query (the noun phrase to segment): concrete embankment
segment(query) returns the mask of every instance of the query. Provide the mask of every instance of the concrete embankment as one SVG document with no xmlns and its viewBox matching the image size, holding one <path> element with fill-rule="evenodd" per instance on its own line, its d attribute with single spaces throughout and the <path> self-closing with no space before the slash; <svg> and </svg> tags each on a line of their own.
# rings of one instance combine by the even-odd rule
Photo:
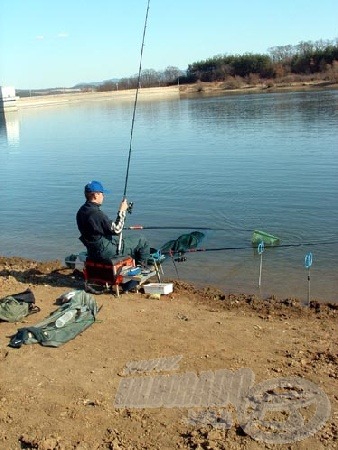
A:
<svg viewBox="0 0 338 450">
<path fill-rule="evenodd" d="M 49 106 L 80 102 L 115 101 L 135 101 L 136 89 L 130 89 L 132 90 L 127 90 L 104 92 L 92 92 L 64 93 L 53 95 L 49 95 L 29 97 L 19 98 L 17 101 L 17 107 L 20 109 L 28 107 L 32 107 Z M 179 98 L 179 90 L 178 86 L 169 86 L 171 87 L 143 88 L 139 89 L 138 94 L 138 101 L 160 100 L 164 99 Z"/>
</svg>

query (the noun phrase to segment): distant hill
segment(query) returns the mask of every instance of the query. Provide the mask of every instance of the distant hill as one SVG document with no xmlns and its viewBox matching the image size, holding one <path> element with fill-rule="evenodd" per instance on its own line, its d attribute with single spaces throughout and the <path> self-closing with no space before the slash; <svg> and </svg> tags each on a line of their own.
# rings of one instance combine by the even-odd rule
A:
<svg viewBox="0 0 338 450">
<path fill-rule="evenodd" d="M 74 86 L 73 85 L 73 89 L 87 89 L 93 87 L 97 87 L 106 83 L 114 83 L 119 82 L 119 78 L 113 78 L 111 79 L 98 82 L 85 82 L 79 83 Z"/>
<path fill-rule="evenodd" d="M 107 83 L 114 83 L 119 82 L 119 78 L 114 78 L 102 81 L 94 82 L 85 82 L 79 83 L 69 88 L 55 87 L 57 88 L 35 89 L 16 89 L 16 94 L 20 97 L 24 97 L 44 95 L 49 95 L 62 93 L 77 92 L 84 90 L 96 89 L 98 87 Z"/>
</svg>

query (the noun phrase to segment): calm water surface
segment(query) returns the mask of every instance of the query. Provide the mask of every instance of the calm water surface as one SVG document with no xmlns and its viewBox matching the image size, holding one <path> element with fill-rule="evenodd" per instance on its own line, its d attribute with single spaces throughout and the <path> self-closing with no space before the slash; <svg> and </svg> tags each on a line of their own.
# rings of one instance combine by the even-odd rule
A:
<svg viewBox="0 0 338 450">
<path fill-rule="evenodd" d="M 127 225 L 140 224 L 147 227 L 179 227 L 183 228 L 142 231 L 154 247 L 187 232 L 202 227 L 219 228 L 207 231 L 202 247 L 208 251 L 189 254 L 187 262 L 176 264 L 179 277 L 196 283 L 216 285 L 226 292 L 244 292 L 307 299 L 309 285 L 311 289 L 311 298 L 338 301 L 338 90 L 306 93 L 287 93 L 244 95 L 176 100 L 139 102 L 135 121 L 127 196 L 134 204 L 133 213 L 127 217 Z M 20 256 L 41 260 L 56 259 L 64 260 L 65 256 L 82 251 L 75 222 L 75 213 L 83 201 L 83 185 L 92 179 L 99 179 L 113 191 L 105 200 L 103 210 L 113 217 L 123 193 L 128 155 L 133 102 L 105 101 L 26 109 L 6 114 L 6 122 L 0 122 L 1 230 L 1 255 Z M 258 288 L 260 257 L 250 244 L 253 229 L 260 229 L 278 236 L 286 246 L 265 250 L 262 256 L 262 286 Z M 169 260 L 164 267 L 166 276 L 178 278 L 175 267 Z M 310 273 L 304 266 L 305 255 L 310 252 L 314 255 Z M 217 251 L 213 248 L 231 248 Z"/>
</svg>

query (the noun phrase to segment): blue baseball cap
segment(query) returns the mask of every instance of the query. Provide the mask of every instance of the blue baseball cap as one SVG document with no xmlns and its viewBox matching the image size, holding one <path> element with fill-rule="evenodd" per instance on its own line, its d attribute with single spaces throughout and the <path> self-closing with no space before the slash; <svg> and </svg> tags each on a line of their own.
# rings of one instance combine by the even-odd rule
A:
<svg viewBox="0 0 338 450">
<path fill-rule="evenodd" d="M 103 188 L 103 186 L 101 182 L 93 180 L 93 181 L 90 182 L 86 184 L 85 189 L 85 193 L 99 192 L 108 194 L 110 191 Z"/>
</svg>

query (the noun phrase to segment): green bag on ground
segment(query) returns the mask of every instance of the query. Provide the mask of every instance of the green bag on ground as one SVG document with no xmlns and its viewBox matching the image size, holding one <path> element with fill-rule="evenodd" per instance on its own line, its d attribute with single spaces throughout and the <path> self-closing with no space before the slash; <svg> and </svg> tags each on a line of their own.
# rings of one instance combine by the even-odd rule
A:
<svg viewBox="0 0 338 450">
<path fill-rule="evenodd" d="M 92 325 L 95 320 L 96 315 L 98 311 L 96 301 L 92 295 L 82 290 L 77 291 L 73 291 L 62 297 L 69 301 L 62 305 L 55 311 L 50 314 L 47 318 L 33 326 L 24 328 L 20 328 L 10 341 L 9 346 L 15 348 L 19 348 L 24 344 L 30 344 L 39 343 L 44 346 L 57 347 L 73 339 L 80 333 Z"/>
<path fill-rule="evenodd" d="M 21 321 L 24 317 L 37 312 L 41 310 L 35 304 L 35 298 L 33 293 L 29 288 L 25 291 L 17 294 L 13 294 L 0 299 L 0 320 L 10 322 L 16 322 Z"/>
</svg>

